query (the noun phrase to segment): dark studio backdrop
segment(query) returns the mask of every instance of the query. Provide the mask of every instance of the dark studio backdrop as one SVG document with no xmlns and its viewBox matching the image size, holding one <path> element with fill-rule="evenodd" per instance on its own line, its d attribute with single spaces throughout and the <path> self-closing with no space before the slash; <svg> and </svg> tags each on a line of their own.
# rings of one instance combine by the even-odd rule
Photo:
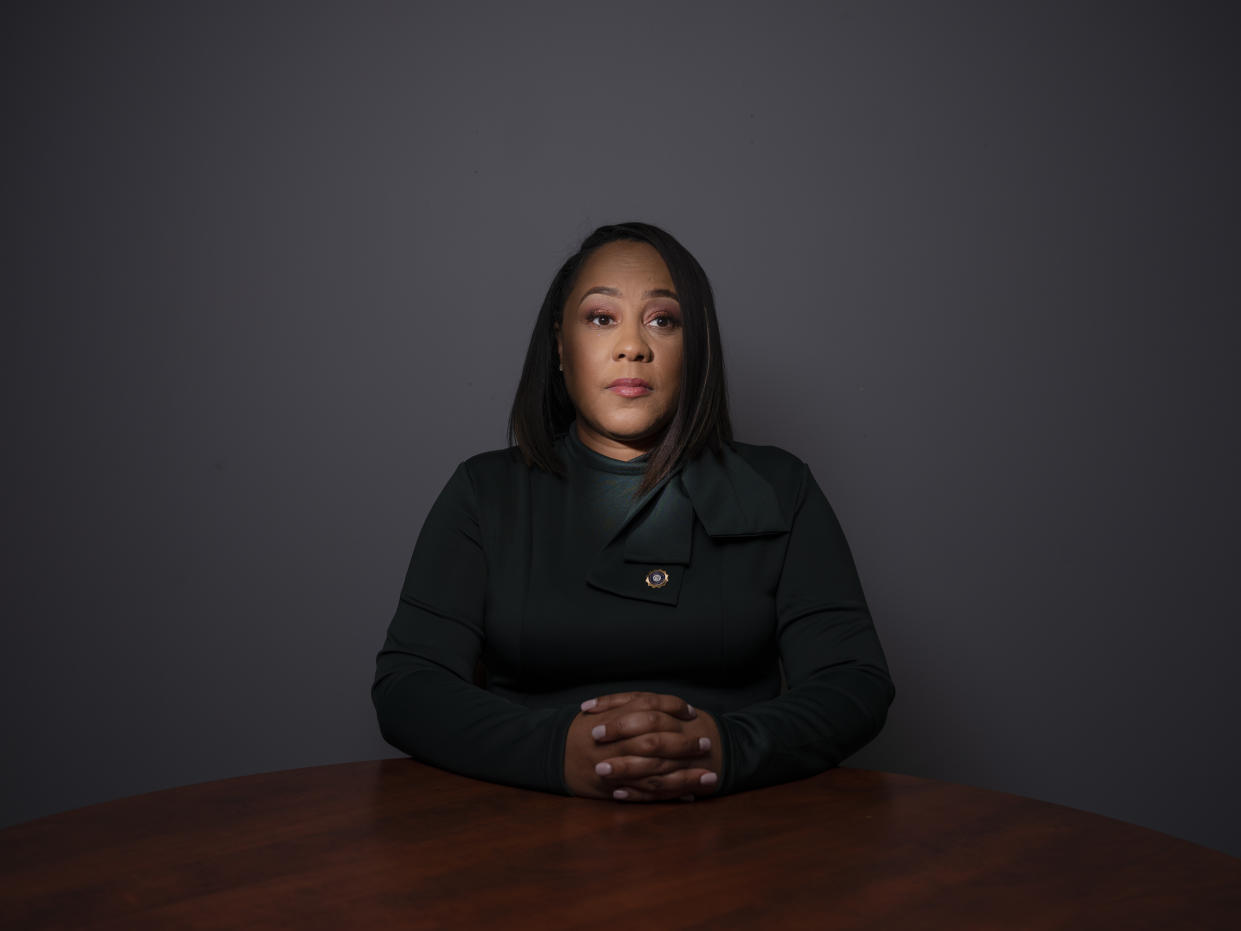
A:
<svg viewBox="0 0 1241 931">
<path fill-rule="evenodd" d="M 666 226 L 701 259 L 716 287 L 738 437 L 787 447 L 811 464 L 849 535 L 898 688 L 886 731 L 851 763 L 983 786 L 1104 813 L 1241 855 L 1238 540 L 1239 223 L 1238 18 L 1231 3 L 975 3 L 12 3 L 4 5 L 4 342 L 3 824 L 168 786 L 262 771 L 398 755 L 380 740 L 368 695 L 373 666 L 422 517 L 459 460 L 499 445 L 537 304 L 555 267 L 595 224 L 637 218 Z"/>
</svg>

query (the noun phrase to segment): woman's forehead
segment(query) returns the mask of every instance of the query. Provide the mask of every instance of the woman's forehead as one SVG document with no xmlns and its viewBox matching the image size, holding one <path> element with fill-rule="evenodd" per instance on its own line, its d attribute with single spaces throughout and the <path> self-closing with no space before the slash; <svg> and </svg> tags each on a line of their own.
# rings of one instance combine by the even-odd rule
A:
<svg viewBox="0 0 1241 931">
<path fill-rule="evenodd" d="M 630 297 L 629 291 L 662 290 L 674 290 L 671 275 L 663 259 L 655 248 L 644 242 L 619 241 L 602 245 L 588 256 L 580 269 L 573 291 L 577 294 L 583 294 L 592 289 L 600 289 L 602 293 L 621 292 L 615 296 Z"/>
</svg>

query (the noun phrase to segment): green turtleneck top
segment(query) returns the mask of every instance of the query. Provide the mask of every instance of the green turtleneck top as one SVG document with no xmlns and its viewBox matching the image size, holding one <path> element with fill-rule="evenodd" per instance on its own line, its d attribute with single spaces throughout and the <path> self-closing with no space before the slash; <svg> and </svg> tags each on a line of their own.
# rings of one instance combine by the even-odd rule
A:
<svg viewBox="0 0 1241 931">
<path fill-rule="evenodd" d="M 460 464 L 425 519 L 377 665 L 372 694 L 384 739 L 415 758 L 475 778 L 564 793 L 563 764 L 567 730 L 582 701 L 605 693 L 635 690 L 675 694 L 715 716 L 722 742 L 721 792 L 734 792 L 812 775 L 835 764 L 871 739 L 881 727 L 894 692 L 847 544 L 831 509 L 803 462 L 777 448 L 733 444 L 721 457 L 706 453 L 637 499 L 647 456 L 624 463 L 585 448 L 572 428 L 555 443 L 567 474 L 560 476 L 526 466 L 514 448 L 482 454 Z M 781 693 L 780 660 L 789 686 Z"/>
<path fill-rule="evenodd" d="M 619 528 L 637 500 L 637 491 L 645 475 L 650 453 L 625 461 L 612 459 L 594 451 L 582 444 L 576 433 L 576 425 L 572 423 L 563 441 L 575 465 L 582 464 L 578 481 L 570 483 L 567 490 L 573 499 L 569 509 L 578 517 L 576 531 L 584 546 L 600 549 Z"/>
</svg>

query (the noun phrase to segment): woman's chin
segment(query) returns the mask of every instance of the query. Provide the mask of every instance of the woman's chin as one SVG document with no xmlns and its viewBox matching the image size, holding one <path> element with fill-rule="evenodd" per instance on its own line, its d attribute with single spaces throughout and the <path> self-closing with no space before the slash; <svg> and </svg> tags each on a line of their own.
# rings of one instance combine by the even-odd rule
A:
<svg viewBox="0 0 1241 931">
<path fill-rule="evenodd" d="M 653 423 L 648 419 L 643 421 L 633 422 L 622 420 L 610 420 L 604 423 L 588 424 L 586 429 L 600 440 L 632 449 L 640 453 L 648 451 L 659 444 L 666 430 L 667 424 Z"/>
<path fill-rule="evenodd" d="M 654 422 L 649 418 L 635 419 L 630 420 L 620 419 L 602 425 L 606 435 L 619 441 L 630 442 L 648 442 L 652 445 L 656 445 L 668 427 L 666 423 Z"/>
</svg>

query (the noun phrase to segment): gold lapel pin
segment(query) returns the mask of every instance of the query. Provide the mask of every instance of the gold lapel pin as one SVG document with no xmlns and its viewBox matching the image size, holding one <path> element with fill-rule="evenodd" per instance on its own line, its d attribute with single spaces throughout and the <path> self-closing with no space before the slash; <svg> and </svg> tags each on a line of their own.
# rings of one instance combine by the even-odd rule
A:
<svg viewBox="0 0 1241 931">
<path fill-rule="evenodd" d="M 669 578 L 667 570 L 663 569 L 654 569 L 647 573 L 645 577 L 645 581 L 648 586 L 653 589 L 658 589 L 663 587 L 668 584 Z"/>
</svg>

